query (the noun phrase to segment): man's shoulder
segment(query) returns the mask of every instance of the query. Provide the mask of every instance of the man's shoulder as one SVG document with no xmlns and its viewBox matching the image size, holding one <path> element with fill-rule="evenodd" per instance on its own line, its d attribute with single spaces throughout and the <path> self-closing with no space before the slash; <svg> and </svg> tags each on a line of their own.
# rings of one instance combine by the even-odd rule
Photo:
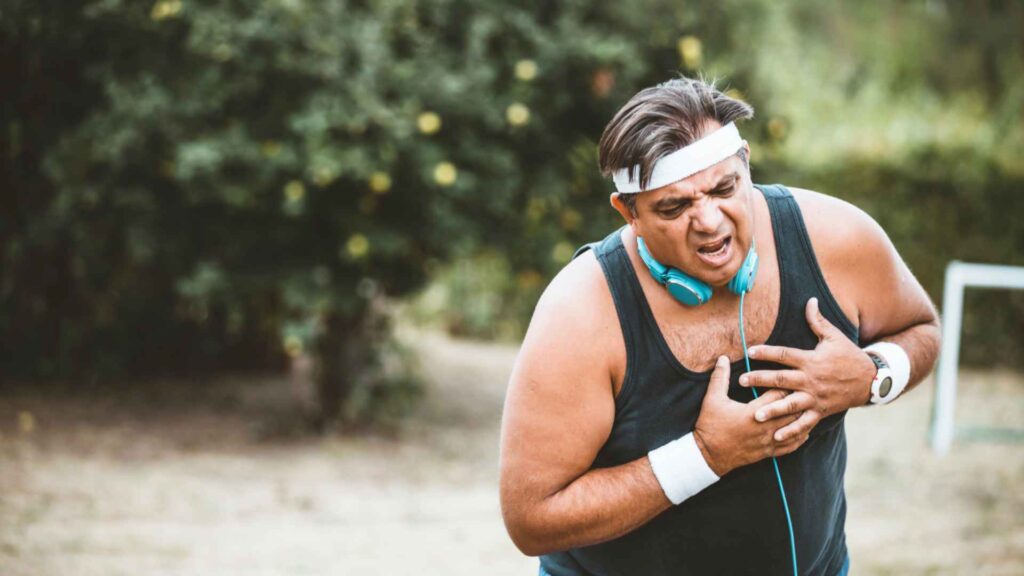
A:
<svg viewBox="0 0 1024 576">
<path fill-rule="evenodd" d="M 603 389 L 613 390 L 608 384 L 621 376 L 625 362 L 625 348 L 615 306 L 604 274 L 593 250 L 589 250 L 568 263 L 549 283 L 538 302 L 522 346 L 529 354 L 521 354 L 519 362 L 527 369 L 537 371 L 532 377 L 539 381 L 549 380 L 559 387 L 595 383 Z"/>
<path fill-rule="evenodd" d="M 553 314 L 565 321 L 585 324 L 596 320 L 597 313 L 608 309 L 608 304 L 614 309 L 610 291 L 594 249 L 590 249 L 577 256 L 558 272 L 546 288 L 538 302 L 535 314 Z"/>
<path fill-rule="evenodd" d="M 844 200 L 814 191 L 795 188 L 791 188 L 794 197 L 799 205 L 815 255 L 827 283 L 840 306 L 849 319 L 859 326 L 863 311 L 878 294 L 878 287 L 884 279 L 878 276 L 893 268 L 890 264 L 898 260 L 898 256 L 884 231 L 870 215 L 860 208 Z"/>
<path fill-rule="evenodd" d="M 809 235 L 819 258 L 847 257 L 854 256 L 865 247 L 885 241 L 885 233 L 873 218 L 859 207 L 845 200 L 812 190 L 789 187 L 800 209 Z"/>
<path fill-rule="evenodd" d="M 803 212 L 808 225 L 819 223 L 831 226 L 844 223 L 853 224 L 858 224 L 860 220 L 866 219 L 871 220 L 870 216 L 860 208 L 853 204 L 840 198 L 812 190 L 793 187 L 788 187 Z"/>
</svg>

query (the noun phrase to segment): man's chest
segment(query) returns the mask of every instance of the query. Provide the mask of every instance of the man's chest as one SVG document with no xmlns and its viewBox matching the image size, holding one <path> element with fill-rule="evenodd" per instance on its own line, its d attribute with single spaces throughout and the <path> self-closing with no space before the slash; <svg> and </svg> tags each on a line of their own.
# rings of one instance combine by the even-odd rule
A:
<svg viewBox="0 0 1024 576">
<path fill-rule="evenodd" d="M 719 308 L 714 314 L 683 316 L 662 315 L 657 321 L 660 332 L 672 354 L 685 367 L 697 373 L 712 369 L 718 356 L 725 355 L 735 362 L 743 357 L 743 342 L 739 327 L 739 300 L 735 299 L 734 306 Z M 764 343 L 770 336 L 778 319 L 780 296 L 776 281 L 757 297 L 748 296 L 745 300 L 743 319 L 747 346 Z"/>
</svg>

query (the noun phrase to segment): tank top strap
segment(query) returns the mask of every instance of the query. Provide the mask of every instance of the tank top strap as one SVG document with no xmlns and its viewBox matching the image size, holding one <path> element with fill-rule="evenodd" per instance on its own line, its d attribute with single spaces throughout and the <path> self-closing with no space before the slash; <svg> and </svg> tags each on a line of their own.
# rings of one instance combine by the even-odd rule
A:
<svg viewBox="0 0 1024 576">
<path fill-rule="evenodd" d="M 632 392 L 632 387 L 627 384 L 633 381 L 638 368 L 647 365 L 656 360 L 658 350 L 657 335 L 652 333 L 646 321 L 650 314 L 645 295 L 637 278 L 627 251 L 621 237 L 623 227 L 616 230 L 599 242 L 584 245 L 577 251 L 577 255 L 592 249 L 604 275 L 609 288 L 623 335 L 626 349 L 626 368 L 622 392 L 617 398 L 617 405 L 625 400 Z"/>
<path fill-rule="evenodd" d="M 836 301 L 825 280 L 812 246 L 802 213 L 791 191 L 781 184 L 755 185 L 763 194 L 767 202 L 771 216 L 780 269 L 782 296 L 793 309 L 803 311 L 808 299 L 817 296 L 823 314 L 845 333 L 856 341 L 858 330 L 848 319 Z M 789 316 L 802 318 L 803 314 Z"/>
</svg>

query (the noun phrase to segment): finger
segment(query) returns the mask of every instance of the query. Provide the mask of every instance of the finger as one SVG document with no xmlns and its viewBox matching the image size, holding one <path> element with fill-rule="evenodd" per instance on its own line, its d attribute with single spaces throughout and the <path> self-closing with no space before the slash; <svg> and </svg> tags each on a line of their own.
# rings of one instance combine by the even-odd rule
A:
<svg viewBox="0 0 1024 576">
<path fill-rule="evenodd" d="M 815 406 L 816 400 L 813 396 L 805 392 L 798 391 L 758 409 L 755 414 L 755 419 L 760 422 L 765 422 L 785 415 L 798 414 L 811 409 Z"/>
<path fill-rule="evenodd" d="M 757 439 L 766 456 L 771 456 L 778 447 L 787 444 L 786 442 L 777 442 L 774 438 L 774 432 L 777 431 L 777 425 L 775 421 L 768 424 L 762 424 L 759 430 L 760 434 Z M 776 421 L 787 425 L 793 423 L 798 419 L 798 415 L 784 416 Z"/>
<path fill-rule="evenodd" d="M 771 453 L 772 456 L 783 456 L 792 453 L 801 447 L 809 438 L 809 434 L 804 434 L 804 435 L 796 437 L 784 443 L 776 444 Z"/>
<path fill-rule="evenodd" d="M 798 370 L 757 370 L 742 375 L 739 379 L 740 386 L 748 387 L 752 386 L 766 388 L 776 388 L 788 390 L 796 390 L 804 388 L 807 382 L 805 374 Z"/>
<path fill-rule="evenodd" d="M 781 427 L 775 432 L 774 437 L 776 442 L 784 443 L 789 439 L 807 434 L 820 421 L 820 413 L 815 410 L 807 410 L 795 421 Z"/>
<path fill-rule="evenodd" d="M 810 298 L 807 303 L 806 308 L 806 317 L 810 327 L 817 337 L 821 340 L 827 339 L 834 335 L 836 329 L 821 313 L 819 307 L 819 303 L 817 298 Z"/>
<path fill-rule="evenodd" d="M 785 415 L 775 420 L 763 424 L 766 428 L 767 443 L 772 444 L 779 444 L 774 437 L 774 433 L 779 429 L 788 425 L 792 424 L 798 420 L 801 415 L 802 414 L 799 413 L 795 414 Z"/>
<path fill-rule="evenodd" d="M 748 405 L 753 409 L 755 409 L 786 397 L 791 391 L 773 388 L 762 392 L 753 400 Z"/>
<path fill-rule="evenodd" d="M 808 357 L 808 351 L 796 348 L 782 346 L 758 345 L 749 348 L 748 352 L 749 358 L 773 362 L 793 367 L 801 367 L 806 361 Z"/>
<path fill-rule="evenodd" d="M 711 375 L 709 386 L 706 395 L 714 397 L 718 396 L 723 397 L 728 397 L 730 366 L 727 356 L 720 356 Z"/>
</svg>

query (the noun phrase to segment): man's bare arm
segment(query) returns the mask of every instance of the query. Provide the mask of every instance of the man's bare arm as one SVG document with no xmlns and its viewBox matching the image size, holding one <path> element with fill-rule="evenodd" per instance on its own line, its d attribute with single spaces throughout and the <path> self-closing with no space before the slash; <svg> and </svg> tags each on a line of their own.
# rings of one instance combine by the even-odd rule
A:
<svg viewBox="0 0 1024 576">
<path fill-rule="evenodd" d="M 616 467 L 587 471 L 610 433 L 614 418 L 612 359 L 616 353 L 624 362 L 625 350 L 610 294 L 602 287 L 603 277 L 593 256 L 587 253 L 564 270 L 552 283 L 539 302 L 516 363 L 509 386 L 502 426 L 501 473 L 501 500 L 504 519 L 512 539 L 525 554 L 536 555 L 607 540 L 629 532 L 671 506 L 657 480 L 646 457 Z"/>
<path fill-rule="evenodd" d="M 866 254 L 862 266 L 866 268 L 874 261 L 877 275 L 872 282 L 865 282 L 862 288 L 864 295 L 859 311 L 861 341 L 866 342 L 886 341 L 899 345 L 908 355 L 911 366 L 910 378 L 904 393 L 917 385 L 932 371 L 940 349 L 941 331 L 938 313 L 926 292 L 904 262 L 885 233 L 877 223 L 867 215 L 860 225 L 865 228 L 865 235 L 871 239 L 867 249 L 876 255 Z"/>
<path fill-rule="evenodd" d="M 840 200 L 815 193 L 805 193 L 809 197 L 801 203 L 816 207 L 820 213 L 819 226 L 809 225 L 811 229 L 822 229 L 814 238 L 815 246 L 829 253 L 821 255 L 842 285 L 835 287 L 855 306 L 861 344 L 883 341 L 900 345 L 907 353 L 911 362 L 911 374 L 906 391 L 917 385 L 931 372 L 939 352 L 940 334 L 938 314 L 928 295 L 910 270 L 881 226 L 869 215 L 859 208 Z"/>
</svg>

